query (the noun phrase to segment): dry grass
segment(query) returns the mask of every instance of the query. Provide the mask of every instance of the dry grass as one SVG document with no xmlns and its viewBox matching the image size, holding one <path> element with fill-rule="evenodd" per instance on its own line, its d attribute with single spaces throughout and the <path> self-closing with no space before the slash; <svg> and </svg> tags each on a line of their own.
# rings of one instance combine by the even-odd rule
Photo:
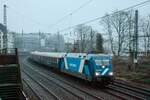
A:
<svg viewBox="0 0 150 100">
<path fill-rule="evenodd" d="M 129 60 L 125 59 L 123 59 L 120 57 L 117 57 L 113 58 L 113 64 L 116 77 L 117 77 L 129 80 L 130 81 L 132 81 L 145 84 L 150 84 L 150 57 L 143 57 L 139 58 L 138 65 L 134 70 L 129 69 Z"/>
</svg>

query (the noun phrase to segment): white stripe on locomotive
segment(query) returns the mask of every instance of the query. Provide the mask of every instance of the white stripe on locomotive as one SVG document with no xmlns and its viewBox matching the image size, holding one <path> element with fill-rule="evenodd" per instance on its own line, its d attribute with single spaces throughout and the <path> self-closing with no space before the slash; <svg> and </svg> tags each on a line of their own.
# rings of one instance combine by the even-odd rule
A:
<svg viewBox="0 0 150 100">
<path fill-rule="evenodd" d="M 105 75 L 106 73 L 109 69 L 110 68 L 106 68 L 102 73 L 101 75 Z"/>
<path fill-rule="evenodd" d="M 67 70 L 68 68 L 68 66 L 66 57 L 64 57 L 65 67 Z"/>
<path fill-rule="evenodd" d="M 79 72 L 82 73 L 85 61 L 85 59 L 82 59 L 79 67 Z"/>
</svg>

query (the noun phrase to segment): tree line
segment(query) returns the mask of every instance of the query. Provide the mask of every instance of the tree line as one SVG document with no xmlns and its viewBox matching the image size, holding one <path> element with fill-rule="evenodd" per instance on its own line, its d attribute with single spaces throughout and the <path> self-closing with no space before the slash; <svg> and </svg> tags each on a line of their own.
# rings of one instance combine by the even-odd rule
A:
<svg viewBox="0 0 150 100">
<path fill-rule="evenodd" d="M 104 33 L 107 35 L 105 39 L 103 38 L 103 34 L 99 34 L 102 33 L 95 30 L 90 26 L 85 25 L 81 24 L 77 26 L 74 30 L 77 34 L 77 39 L 74 44 L 76 44 L 74 47 L 75 51 L 78 52 L 88 52 L 107 53 L 111 53 L 116 56 L 119 56 L 124 53 L 124 54 L 128 54 L 132 57 L 133 53 L 134 48 L 133 48 L 135 25 L 135 15 L 133 10 L 129 10 L 131 11 L 121 11 L 117 12 L 117 10 L 114 14 L 110 15 L 107 14 L 101 19 L 99 24 L 104 28 Z M 139 24 L 138 22 L 139 32 L 138 37 L 140 41 L 139 42 L 139 52 L 144 52 L 145 55 L 148 55 L 150 51 L 150 15 L 149 15 L 146 17 L 142 18 L 142 16 L 139 16 Z M 104 48 L 106 44 L 107 46 L 108 44 L 109 48 Z M 107 43 L 105 43 L 105 40 L 107 40 Z"/>
</svg>

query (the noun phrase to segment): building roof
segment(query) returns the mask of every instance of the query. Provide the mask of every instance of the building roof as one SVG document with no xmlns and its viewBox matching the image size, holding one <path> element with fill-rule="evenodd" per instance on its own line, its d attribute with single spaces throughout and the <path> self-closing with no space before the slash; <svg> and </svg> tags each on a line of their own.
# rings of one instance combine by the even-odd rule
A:
<svg viewBox="0 0 150 100">
<path fill-rule="evenodd" d="M 3 33 L 7 33 L 5 32 L 7 31 L 5 26 L 4 25 L 0 23 L 0 29 Z"/>
</svg>

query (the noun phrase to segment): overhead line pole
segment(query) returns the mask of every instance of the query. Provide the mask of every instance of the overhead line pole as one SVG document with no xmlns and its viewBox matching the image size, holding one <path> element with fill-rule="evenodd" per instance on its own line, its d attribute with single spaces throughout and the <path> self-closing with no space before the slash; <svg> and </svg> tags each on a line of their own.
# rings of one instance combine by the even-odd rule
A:
<svg viewBox="0 0 150 100">
<path fill-rule="evenodd" d="M 137 67 L 138 57 L 138 10 L 136 10 L 135 13 L 135 22 L 134 35 L 134 67 L 136 68 Z"/>
</svg>

